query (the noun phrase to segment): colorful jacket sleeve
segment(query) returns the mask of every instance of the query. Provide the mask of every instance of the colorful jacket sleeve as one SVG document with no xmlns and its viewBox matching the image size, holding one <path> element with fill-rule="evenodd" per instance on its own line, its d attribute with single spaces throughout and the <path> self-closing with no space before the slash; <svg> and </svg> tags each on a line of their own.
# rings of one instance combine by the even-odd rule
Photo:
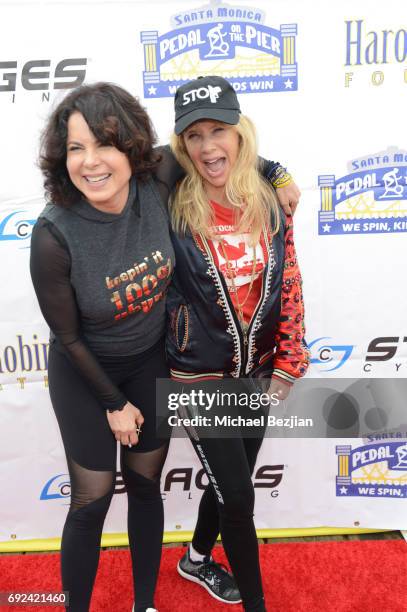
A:
<svg viewBox="0 0 407 612">
<path fill-rule="evenodd" d="M 285 258 L 282 285 L 281 312 L 276 334 L 276 349 L 274 357 L 274 366 L 273 377 L 280 379 L 286 383 L 291 384 L 306 373 L 309 363 L 309 351 L 305 342 L 304 307 L 302 292 L 302 281 L 296 255 L 293 237 L 293 224 L 292 217 L 287 216 L 285 234 Z"/>
</svg>

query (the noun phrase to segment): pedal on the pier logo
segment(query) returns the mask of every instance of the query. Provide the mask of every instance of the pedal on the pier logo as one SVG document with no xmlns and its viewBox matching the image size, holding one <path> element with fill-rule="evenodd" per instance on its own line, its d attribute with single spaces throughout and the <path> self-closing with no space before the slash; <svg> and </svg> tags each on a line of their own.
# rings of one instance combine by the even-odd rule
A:
<svg viewBox="0 0 407 612">
<path fill-rule="evenodd" d="M 407 498 L 407 443 L 405 439 L 398 441 L 388 441 L 360 446 L 352 449 L 351 445 L 340 445 L 335 448 L 338 459 L 338 474 L 336 478 L 336 497 L 358 497 Z"/>
<path fill-rule="evenodd" d="M 318 217 L 318 231 L 320 235 L 374 233 L 391 233 L 407 231 L 407 151 L 403 151 L 390 147 L 387 151 L 353 160 L 348 164 L 347 173 L 343 176 L 337 177 L 333 174 L 318 175 L 318 185 L 320 189 L 320 209 Z"/>
<path fill-rule="evenodd" d="M 145 98 L 172 97 L 180 85 L 196 77 L 216 74 L 228 79 L 238 93 L 251 93 L 293 91 L 298 89 L 298 81 L 296 57 L 296 47 L 297 24 L 290 23 L 272 27 L 265 24 L 265 12 L 255 8 L 227 4 L 217 1 L 212 1 L 206 6 L 174 14 L 171 20 L 171 30 L 162 34 L 155 30 L 141 32 L 141 42 L 144 48 L 144 64 L 143 81 Z"/>
</svg>

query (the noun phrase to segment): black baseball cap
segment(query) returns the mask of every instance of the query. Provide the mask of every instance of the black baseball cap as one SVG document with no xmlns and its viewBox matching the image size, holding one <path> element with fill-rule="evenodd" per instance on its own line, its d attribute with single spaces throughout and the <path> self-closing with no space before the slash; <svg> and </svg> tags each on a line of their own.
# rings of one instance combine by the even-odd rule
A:
<svg viewBox="0 0 407 612">
<path fill-rule="evenodd" d="M 196 121 L 204 119 L 211 119 L 234 125 L 239 122 L 240 106 L 236 94 L 232 85 L 224 78 L 217 76 L 205 76 L 191 81 L 179 87 L 176 92 L 174 101 L 175 113 L 175 132 L 178 136 L 189 126 Z"/>
</svg>

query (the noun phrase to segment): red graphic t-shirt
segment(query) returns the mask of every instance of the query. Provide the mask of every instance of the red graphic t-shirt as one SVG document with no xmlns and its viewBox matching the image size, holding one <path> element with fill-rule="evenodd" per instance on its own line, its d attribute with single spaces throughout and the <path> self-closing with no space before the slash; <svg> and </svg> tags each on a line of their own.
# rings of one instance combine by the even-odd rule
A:
<svg viewBox="0 0 407 612">
<path fill-rule="evenodd" d="M 244 321 L 249 322 L 260 298 L 262 283 L 262 274 L 268 257 L 263 235 L 259 243 L 255 247 L 249 246 L 249 233 L 238 234 L 234 233 L 236 229 L 235 222 L 236 218 L 234 209 L 226 207 L 211 201 L 215 216 L 215 223 L 212 229 L 217 238 L 208 242 L 216 265 L 224 277 L 235 309 L 238 315 L 238 301 L 242 306 Z M 253 276 L 253 282 L 250 290 L 250 284 Z"/>
</svg>

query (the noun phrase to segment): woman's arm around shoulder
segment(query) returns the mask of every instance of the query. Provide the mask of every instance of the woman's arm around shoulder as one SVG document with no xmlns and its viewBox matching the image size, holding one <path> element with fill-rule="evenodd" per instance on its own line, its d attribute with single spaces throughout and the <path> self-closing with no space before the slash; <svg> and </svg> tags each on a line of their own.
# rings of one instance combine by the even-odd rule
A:
<svg viewBox="0 0 407 612">
<path fill-rule="evenodd" d="M 181 165 L 178 162 L 173 154 L 169 145 L 164 145 L 166 146 L 157 147 L 156 151 L 161 157 L 160 161 L 155 172 L 155 178 L 157 182 L 157 186 L 163 203 L 167 206 L 169 197 L 176 184 L 185 176 L 185 172 Z"/>
<path fill-rule="evenodd" d="M 259 169 L 264 178 L 268 180 L 272 184 L 275 189 L 278 200 L 286 215 L 293 215 L 298 205 L 301 193 L 290 173 L 278 162 L 272 161 L 259 157 Z"/>
</svg>

